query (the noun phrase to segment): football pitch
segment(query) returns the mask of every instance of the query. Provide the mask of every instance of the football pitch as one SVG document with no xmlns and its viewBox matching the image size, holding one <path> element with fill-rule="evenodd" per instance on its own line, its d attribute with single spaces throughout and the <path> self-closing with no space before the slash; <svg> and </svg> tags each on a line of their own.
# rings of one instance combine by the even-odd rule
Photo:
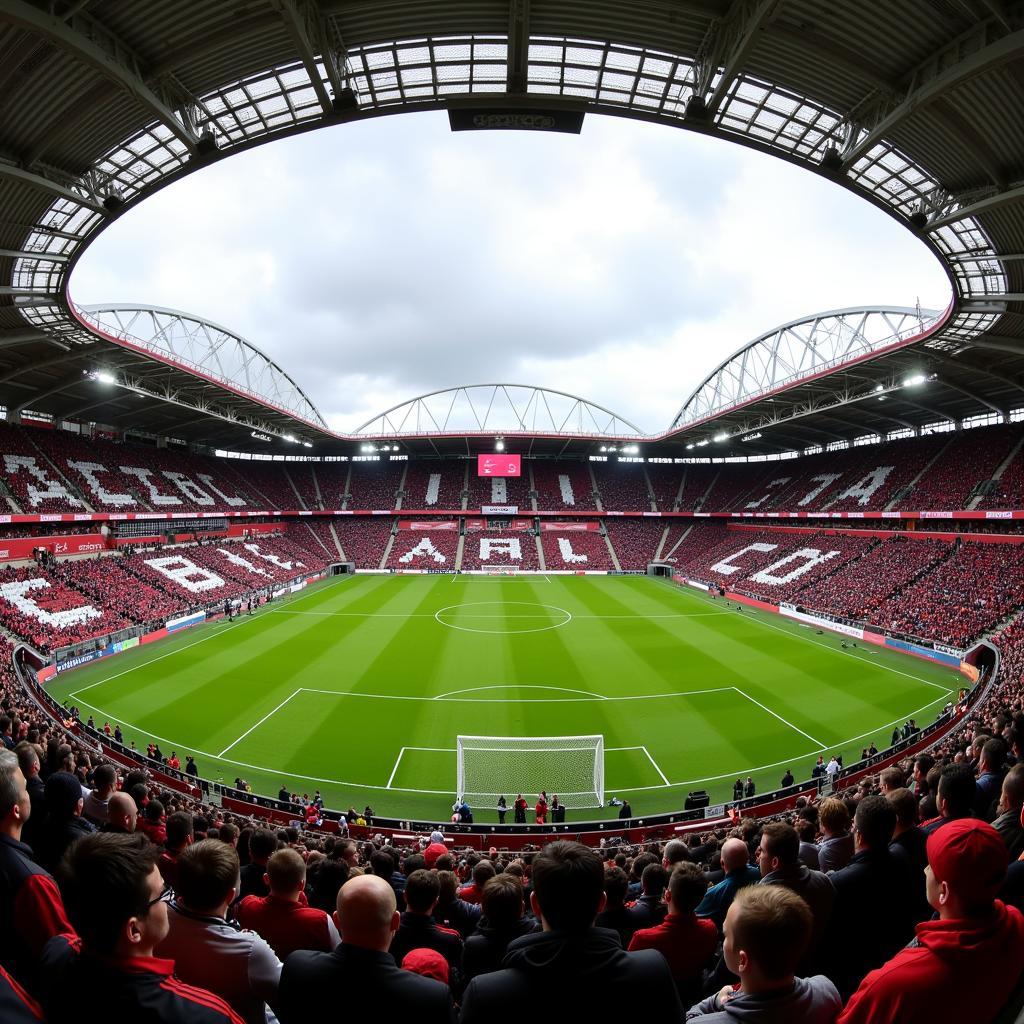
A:
<svg viewBox="0 0 1024 1024">
<path fill-rule="evenodd" d="M 372 805 L 379 816 L 445 820 L 455 794 L 457 735 L 535 737 L 601 734 L 605 745 L 605 797 L 629 798 L 635 817 L 680 809 L 689 790 L 708 789 L 713 803 L 730 800 L 734 779 L 753 775 L 759 793 L 775 789 L 787 768 L 806 780 L 818 754 L 842 753 L 849 765 L 869 743 L 888 746 L 893 728 L 913 716 L 921 727 L 931 723 L 963 679 L 953 670 L 872 646 L 842 649 L 840 638 L 774 615 L 735 607 L 670 582 L 643 577 L 366 575 L 328 581 L 231 623 L 213 623 L 61 675 L 48 687 L 53 696 L 121 729 L 141 750 L 154 739 L 165 754 L 194 755 L 203 777 L 231 784 L 240 775 L 259 794 L 321 790 L 329 808 Z M 615 817 L 616 809 L 570 808 L 568 821 Z M 504 788 L 510 805 L 522 783 L 511 773 Z M 475 806 L 476 822 L 497 822 L 492 808 Z"/>
</svg>

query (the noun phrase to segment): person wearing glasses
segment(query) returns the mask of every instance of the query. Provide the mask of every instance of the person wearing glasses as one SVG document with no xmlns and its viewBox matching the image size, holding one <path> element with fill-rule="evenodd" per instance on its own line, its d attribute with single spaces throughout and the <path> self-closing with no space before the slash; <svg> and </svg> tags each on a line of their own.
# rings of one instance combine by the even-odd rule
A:
<svg viewBox="0 0 1024 1024">
<path fill-rule="evenodd" d="M 175 961 L 154 957 L 154 949 L 168 932 L 168 891 L 157 867 L 158 850 L 141 834 L 94 833 L 84 837 L 69 850 L 60 875 L 68 913 L 77 933 L 53 936 L 42 950 L 41 967 L 49 983 L 40 994 L 49 1021 L 77 1020 L 83 1016 L 83 993 L 95 993 L 106 1020 L 141 1019 L 169 1024 L 245 1024 L 224 1000 L 209 991 L 183 983 L 174 975 Z"/>
</svg>

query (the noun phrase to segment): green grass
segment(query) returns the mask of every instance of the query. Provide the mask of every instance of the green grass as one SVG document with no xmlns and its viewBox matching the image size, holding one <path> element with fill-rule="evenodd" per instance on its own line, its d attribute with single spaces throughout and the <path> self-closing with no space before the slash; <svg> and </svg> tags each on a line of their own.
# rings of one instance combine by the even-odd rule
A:
<svg viewBox="0 0 1024 1024">
<path fill-rule="evenodd" d="M 455 783 L 455 741 L 458 734 L 537 736 L 601 733 L 605 739 L 605 795 L 629 796 L 635 815 L 679 810 L 689 789 L 708 788 L 714 803 L 730 799 L 734 778 L 753 774 L 760 793 L 776 787 L 787 766 L 799 780 L 808 776 L 818 752 L 842 751 L 849 764 L 871 740 L 887 747 L 894 724 L 914 716 L 922 726 L 931 722 L 961 680 L 956 672 L 878 648 L 840 649 L 840 639 L 772 615 L 729 607 L 694 591 L 645 577 L 358 577 L 329 582 L 231 624 L 212 624 L 59 676 L 50 693 L 121 729 L 142 748 L 155 738 L 164 752 L 193 753 L 204 777 L 232 782 L 240 774 L 259 793 L 276 795 L 282 782 L 300 792 L 320 787 L 330 807 L 371 804 L 383 816 L 437 819 L 447 816 Z M 569 820 L 614 816 L 614 810 L 570 810 Z M 496 821 L 493 811 L 477 807 L 477 820 Z"/>
</svg>

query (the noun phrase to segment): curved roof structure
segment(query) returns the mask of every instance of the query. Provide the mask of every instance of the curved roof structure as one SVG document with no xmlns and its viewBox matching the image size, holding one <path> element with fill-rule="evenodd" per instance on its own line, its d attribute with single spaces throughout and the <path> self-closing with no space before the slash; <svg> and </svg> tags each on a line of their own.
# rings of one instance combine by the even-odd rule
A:
<svg viewBox="0 0 1024 1024">
<path fill-rule="evenodd" d="M 946 380 L 958 397 L 954 415 L 1003 408 L 1019 395 L 1024 363 L 1024 63 L 1024 17 L 1019 8 L 986 0 L 835 4 L 822 0 L 403 0 L 249 0 L 241 5 L 184 0 L 169 4 L 4 0 L 0 22 L 0 401 L 57 415 L 84 414 L 79 378 L 58 368 L 114 345 L 75 316 L 67 292 L 68 273 L 90 239 L 128 206 L 203 163 L 287 133 L 393 112 L 439 108 L 473 116 L 470 123 L 557 126 L 566 114 L 607 113 L 655 121 L 741 142 L 828 176 L 901 220 L 941 257 L 954 290 L 945 324 L 913 344 L 921 368 Z M 195 422 L 193 436 L 221 440 L 224 421 Z M 274 402 L 266 395 L 249 399 L 248 418 L 270 415 Z M 292 432 L 305 439 L 326 437 L 296 416 Z M 194 411 L 176 414 L 170 404 L 165 418 L 181 432 Z M 894 372 L 885 353 L 871 362 L 883 376 Z"/>
<path fill-rule="evenodd" d="M 635 437 L 643 433 L 636 425 L 605 408 L 565 392 L 516 384 L 499 383 L 464 386 L 442 390 L 408 400 L 380 414 L 356 429 L 355 434 L 382 438 L 415 434 L 506 434 Z"/>
</svg>

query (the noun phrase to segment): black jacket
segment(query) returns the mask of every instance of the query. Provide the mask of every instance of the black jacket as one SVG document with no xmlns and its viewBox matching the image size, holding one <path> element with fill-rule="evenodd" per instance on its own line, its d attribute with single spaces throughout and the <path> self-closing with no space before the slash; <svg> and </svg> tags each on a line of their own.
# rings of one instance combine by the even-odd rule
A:
<svg viewBox="0 0 1024 1024">
<path fill-rule="evenodd" d="M 627 908 L 629 926 L 632 932 L 645 928 L 653 927 L 664 921 L 667 913 L 667 907 L 661 895 L 641 895 L 636 901 L 632 907 Z"/>
<path fill-rule="evenodd" d="M 846 867 L 828 874 L 836 890 L 836 900 L 826 945 L 830 952 L 830 965 L 826 973 L 835 983 L 844 999 L 848 998 L 867 974 L 887 961 L 914 937 L 914 895 L 913 882 L 908 864 L 887 849 L 880 851 L 864 851 L 857 853 Z"/>
<path fill-rule="evenodd" d="M 304 951 L 293 952 L 285 962 L 279 984 L 276 1008 L 281 1024 L 304 1024 L 323 1019 L 325 1006 L 342 1006 L 353 992 L 372 1010 L 373 1019 L 384 1021 L 414 1020 L 419 1024 L 453 1024 L 455 1018 L 451 993 L 442 983 L 399 968 L 391 955 L 342 943 L 331 953 Z"/>
<path fill-rule="evenodd" d="M 633 1019 L 641 1010 L 645 1019 L 681 1022 L 683 1013 L 667 963 L 659 952 L 652 950 L 626 954 L 620 947 L 617 933 L 607 929 L 592 928 L 578 935 L 559 932 L 538 932 L 515 940 L 509 947 L 501 971 L 476 977 L 467 987 L 462 1004 L 461 1024 L 521 1024 L 525 1018 L 533 1024 L 589 1019 Z"/>
<path fill-rule="evenodd" d="M 390 952 L 397 965 L 401 966 L 404 956 L 413 949 L 428 948 L 437 951 L 446 959 L 453 974 L 459 970 L 461 964 L 463 943 L 460 935 L 454 930 L 438 926 L 432 917 L 406 912 L 401 915 L 401 923 L 392 941 Z"/>
<path fill-rule="evenodd" d="M 269 895 L 269 888 L 265 882 L 263 877 L 266 872 L 266 865 L 250 862 L 240 869 L 240 885 L 237 900 L 253 895 L 260 897 L 265 897 Z"/>
<path fill-rule="evenodd" d="M 476 931 L 467 938 L 464 945 L 462 959 L 462 971 L 463 983 L 478 975 L 493 972 L 500 968 L 508 947 L 514 940 L 533 932 L 537 922 L 531 917 L 522 917 L 516 922 L 514 927 L 508 930 L 500 930 L 492 927 L 485 918 L 481 918 Z"/>
<path fill-rule="evenodd" d="M 55 871 L 60 864 L 67 849 L 80 838 L 97 830 L 85 817 L 77 816 L 63 819 L 51 817 L 46 819 L 41 830 L 37 834 L 37 848 L 33 848 L 39 863 L 51 873 Z"/>
</svg>

